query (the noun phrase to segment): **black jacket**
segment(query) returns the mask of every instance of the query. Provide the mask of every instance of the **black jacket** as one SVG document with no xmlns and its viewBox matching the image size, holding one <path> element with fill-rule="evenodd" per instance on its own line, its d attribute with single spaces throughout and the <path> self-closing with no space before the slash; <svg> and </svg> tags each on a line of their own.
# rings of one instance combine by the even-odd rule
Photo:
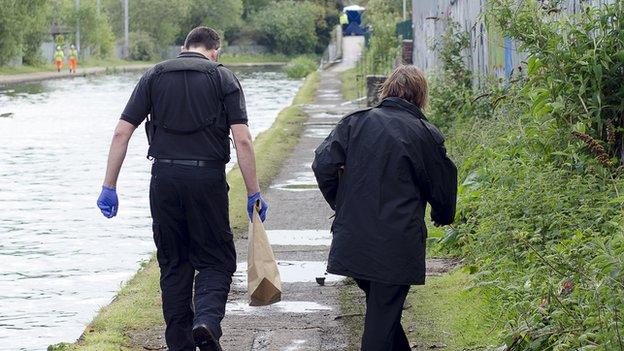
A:
<svg viewBox="0 0 624 351">
<path fill-rule="evenodd" d="M 427 201 L 432 207 L 431 216 L 433 221 L 443 225 L 453 223 L 455 212 L 457 185 L 457 169 L 446 154 L 443 137 L 436 127 L 429 123 L 418 107 L 398 98 L 388 98 L 375 108 L 359 111 L 345 116 L 315 152 L 315 159 L 312 166 L 320 189 L 328 203 L 337 213 L 332 225 L 333 239 L 329 256 L 328 272 L 390 284 L 410 285 L 425 283 L 425 251 L 426 229 L 424 218 Z"/>
</svg>

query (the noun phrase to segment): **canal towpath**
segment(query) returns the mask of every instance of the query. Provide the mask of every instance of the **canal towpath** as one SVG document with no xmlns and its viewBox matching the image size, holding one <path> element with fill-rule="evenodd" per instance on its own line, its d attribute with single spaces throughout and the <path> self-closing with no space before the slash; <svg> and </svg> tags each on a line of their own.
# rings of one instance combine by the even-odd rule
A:
<svg viewBox="0 0 624 351">
<path fill-rule="evenodd" d="M 0 86 L 4 86 L 49 80 L 76 77 L 81 77 L 104 74 L 111 72 L 137 72 L 144 71 L 152 67 L 154 63 L 136 63 L 125 65 L 92 67 L 78 68 L 76 73 L 72 74 L 65 70 L 60 72 L 52 71 L 33 72 L 16 74 L 0 74 Z M 237 62 L 224 64 L 229 67 L 253 67 L 258 66 L 273 67 L 284 66 L 286 62 Z"/>
<path fill-rule="evenodd" d="M 71 74 L 67 71 L 63 70 L 62 72 L 48 71 L 14 74 L 0 75 L 0 86 L 35 82 L 54 79 L 58 79 L 74 77 L 82 77 L 92 75 L 104 74 L 111 71 L 119 72 L 142 71 L 149 69 L 154 64 L 129 64 L 131 65 L 126 65 L 110 67 L 96 67 L 78 68 L 76 74 Z"/>
</svg>

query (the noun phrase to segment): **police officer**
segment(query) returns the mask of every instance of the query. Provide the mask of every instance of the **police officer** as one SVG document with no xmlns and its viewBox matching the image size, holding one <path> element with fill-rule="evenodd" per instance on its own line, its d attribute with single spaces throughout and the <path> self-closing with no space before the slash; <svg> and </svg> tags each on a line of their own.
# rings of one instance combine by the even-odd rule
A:
<svg viewBox="0 0 624 351">
<path fill-rule="evenodd" d="M 236 268 L 236 257 L 228 211 L 228 187 L 225 176 L 225 165 L 230 159 L 230 129 L 236 149 L 238 162 L 248 193 L 248 211 L 250 216 L 255 203 L 260 203 L 260 217 L 264 221 L 268 206 L 260 194 L 256 174 L 252 140 L 247 124 L 247 116 L 243 91 L 235 75 L 217 62 L 220 39 L 216 31 L 207 27 L 199 27 L 192 30 L 186 38 L 183 51 L 177 58 L 159 63 L 141 77 L 124 110 L 113 136 L 104 183 L 97 204 L 107 218 L 115 217 L 118 207 L 116 188 L 117 178 L 126 153 L 128 142 L 135 129 L 145 120 L 150 144 L 147 157 L 153 159 L 150 199 L 154 238 L 157 249 L 167 345 L 171 351 L 192 351 L 198 347 L 203 351 L 220 351 L 219 339 L 222 334 L 220 323 L 223 318 L 232 275 Z"/>
</svg>

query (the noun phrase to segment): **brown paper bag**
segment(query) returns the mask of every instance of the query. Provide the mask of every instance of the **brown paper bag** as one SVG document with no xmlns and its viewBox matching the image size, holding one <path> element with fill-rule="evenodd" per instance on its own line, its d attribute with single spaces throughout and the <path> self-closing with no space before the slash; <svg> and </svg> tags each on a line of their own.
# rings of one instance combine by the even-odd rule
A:
<svg viewBox="0 0 624 351">
<path fill-rule="evenodd" d="M 261 306 L 273 304 L 281 300 L 281 281 L 279 272 L 275 258 L 262 222 L 259 217 L 257 209 L 253 210 L 253 219 L 249 226 L 248 245 L 248 288 L 250 299 L 250 306 Z"/>
</svg>

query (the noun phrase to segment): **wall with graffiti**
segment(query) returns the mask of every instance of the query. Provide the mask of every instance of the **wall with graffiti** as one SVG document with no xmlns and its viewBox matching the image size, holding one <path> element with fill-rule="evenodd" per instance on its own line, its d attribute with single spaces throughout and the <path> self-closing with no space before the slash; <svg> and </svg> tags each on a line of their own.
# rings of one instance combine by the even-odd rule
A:
<svg viewBox="0 0 624 351">
<path fill-rule="evenodd" d="M 483 12 L 487 0 L 412 0 L 413 15 L 414 45 L 413 58 L 414 64 L 426 70 L 430 70 L 438 64 L 436 55 L 432 48 L 435 39 L 444 33 L 450 20 L 459 24 L 462 30 L 470 34 L 470 48 L 466 56 L 466 60 L 473 71 L 478 73 L 475 77 L 475 84 L 479 84 L 479 80 L 486 76 L 494 76 L 506 79 L 519 69 L 526 57 L 512 40 L 505 37 L 493 28 L 488 26 Z M 567 11 L 576 12 L 581 11 L 581 3 L 589 3 L 597 6 L 606 2 L 619 1 L 617 0 L 566 0 L 562 2 Z"/>
</svg>

